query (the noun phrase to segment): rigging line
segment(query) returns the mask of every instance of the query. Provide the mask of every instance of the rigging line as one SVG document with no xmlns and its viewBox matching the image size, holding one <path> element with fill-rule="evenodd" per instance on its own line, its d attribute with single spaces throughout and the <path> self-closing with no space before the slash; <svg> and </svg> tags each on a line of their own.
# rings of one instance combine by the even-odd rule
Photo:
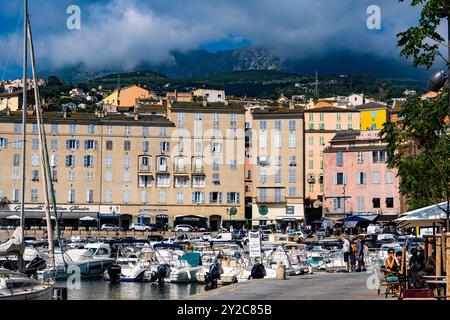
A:
<svg viewBox="0 0 450 320">
<path fill-rule="evenodd" d="M 4 81 L 6 73 L 6 71 L 8 68 L 11 55 L 11 51 L 12 46 L 10 46 L 8 50 L 8 52 L 7 59 L 5 64 L 1 81 Z M 19 25 L 23 15 L 23 6 L 22 9 L 20 12 L 20 14 L 17 22 L 16 29 L 14 33 L 14 36 L 12 40 L 14 41 L 14 39 L 18 38 Z M 17 47 L 19 47 L 18 45 Z M 18 52 L 18 49 L 17 50 Z"/>
</svg>

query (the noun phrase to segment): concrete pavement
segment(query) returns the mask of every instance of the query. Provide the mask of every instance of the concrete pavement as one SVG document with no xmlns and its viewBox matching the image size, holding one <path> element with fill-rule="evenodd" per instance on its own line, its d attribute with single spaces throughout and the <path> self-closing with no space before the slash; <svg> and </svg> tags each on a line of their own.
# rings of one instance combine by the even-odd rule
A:
<svg viewBox="0 0 450 320">
<path fill-rule="evenodd" d="M 376 289 L 368 289 L 367 280 L 370 284 L 372 273 L 361 272 L 359 273 L 317 273 L 309 275 L 290 277 L 286 280 L 277 280 L 271 279 L 253 280 L 247 281 L 233 285 L 222 287 L 215 290 L 205 292 L 189 297 L 188 300 L 385 300 L 383 293 L 378 295 Z"/>
</svg>

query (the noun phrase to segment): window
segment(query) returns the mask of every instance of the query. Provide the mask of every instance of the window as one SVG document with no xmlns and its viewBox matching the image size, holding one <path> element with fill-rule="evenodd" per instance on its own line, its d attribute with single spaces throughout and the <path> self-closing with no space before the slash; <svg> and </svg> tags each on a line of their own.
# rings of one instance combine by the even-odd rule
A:
<svg viewBox="0 0 450 320">
<path fill-rule="evenodd" d="M 53 153 L 50 157 L 50 166 L 53 167 L 57 167 L 59 162 L 58 155 L 54 154 Z"/>
<path fill-rule="evenodd" d="M 323 123 L 319 123 L 319 130 L 325 130 L 325 124 Z"/>
<path fill-rule="evenodd" d="M 129 203 L 130 203 L 131 199 L 131 192 L 127 190 L 124 190 L 122 194 L 122 202 L 126 204 Z"/>
<path fill-rule="evenodd" d="M 259 147 L 263 149 L 267 148 L 267 135 L 265 134 L 260 133 L 259 136 Z"/>
<path fill-rule="evenodd" d="M 220 167 L 219 160 L 218 158 L 214 158 L 213 161 L 213 170 L 219 170 Z"/>
<path fill-rule="evenodd" d="M 377 118 L 376 111 L 372 111 L 372 119 L 375 120 Z"/>
<path fill-rule="evenodd" d="M 188 186 L 188 178 L 184 176 L 175 176 L 174 181 L 174 187 L 177 188 L 187 188 Z"/>
<path fill-rule="evenodd" d="M 67 201 L 70 203 L 74 203 L 75 201 L 75 190 L 69 190 L 68 192 L 68 196 Z"/>
<path fill-rule="evenodd" d="M 215 142 L 210 144 L 210 151 L 213 153 L 218 153 L 222 152 L 222 144 L 220 143 L 215 143 Z"/>
<path fill-rule="evenodd" d="M 373 159 L 373 163 L 383 163 L 387 162 L 388 158 L 387 155 L 387 151 L 383 150 L 384 151 L 373 151 L 372 154 Z"/>
<path fill-rule="evenodd" d="M 141 194 L 141 203 L 145 204 L 148 203 L 149 193 L 146 191 L 142 191 Z"/>
<path fill-rule="evenodd" d="M 289 123 L 289 131 L 296 131 L 296 121 L 294 120 L 290 120 Z"/>
<path fill-rule="evenodd" d="M 125 135 L 130 135 L 131 133 L 131 127 L 127 125 L 127 126 L 124 127 L 124 131 Z"/>
<path fill-rule="evenodd" d="M 145 152 L 149 152 L 149 142 L 147 141 L 143 141 L 142 144 L 142 151 Z"/>
<path fill-rule="evenodd" d="M 204 204 L 205 200 L 204 197 L 204 193 L 202 192 L 192 192 L 192 203 L 195 204 Z"/>
<path fill-rule="evenodd" d="M 314 169 L 314 161 L 312 160 L 307 161 L 309 162 L 308 168 L 311 170 Z"/>
<path fill-rule="evenodd" d="M 86 180 L 89 181 L 93 181 L 94 179 L 94 172 L 90 171 L 86 173 Z"/>
<path fill-rule="evenodd" d="M 309 136 L 308 141 L 308 142 L 310 146 L 314 145 L 314 137 L 313 136 Z"/>
<path fill-rule="evenodd" d="M 336 166 L 339 167 L 343 167 L 343 153 L 344 152 L 340 151 L 336 153 Z"/>
<path fill-rule="evenodd" d="M 113 178 L 113 175 L 111 171 L 107 171 L 106 173 L 105 171 L 105 178 L 104 178 L 106 182 L 112 182 Z"/>
<path fill-rule="evenodd" d="M 94 164 L 94 157 L 90 155 L 86 155 L 85 157 L 84 155 L 84 167 L 87 168 L 93 168 Z"/>
<path fill-rule="evenodd" d="M 336 130 L 339 131 L 341 130 L 341 125 L 342 124 L 338 123 L 336 125 Z"/>
<path fill-rule="evenodd" d="M 266 130 L 267 128 L 267 122 L 265 120 L 261 120 L 259 124 L 260 124 L 260 130 Z"/>
<path fill-rule="evenodd" d="M 166 188 L 170 186 L 170 176 L 168 175 L 157 175 L 156 185 L 157 187 L 161 187 Z"/>
<path fill-rule="evenodd" d="M 70 139 L 68 140 L 66 140 L 66 149 L 68 150 L 72 150 L 79 149 L 79 142 L 78 140 Z"/>
<path fill-rule="evenodd" d="M 183 128 L 185 123 L 185 113 L 182 113 L 182 112 L 178 114 L 178 124 L 180 128 Z"/>
<path fill-rule="evenodd" d="M 389 208 L 394 208 L 394 198 L 390 197 L 389 197 L 387 198 L 386 199 L 386 207 Z"/>
<path fill-rule="evenodd" d="M 131 161 L 129 156 L 125 156 L 123 160 L 123 166 L 125 169 L 129 169 L 131 165 Z"/>
<path fill-rule="evenodd" d="M 227 195 L 227 203 L 230 204 L 239 204 L 240 202 L 240 193 L 238 192 L 228 192 Z"/>
<path fill-rule="evenodd" d="M 277 170 L 275 173 L 275 183 L 281 183 L 281 170 Z"/>
<path fill-rule="evenodd" d="M 125 140 L 127 141 L 124 141 L 124 151 L 130 151 L 131 149 L 131 142 L 129 140 Z"/>
<path fill-rule="evenodd" d="M 13 168 L 12 173 L 12 180 L 16 181 L 20 180 L 20 176 L 21 176 L 20 172 L 20 168 Z"/>
<path fill-rule="evenodd" d="M 146 125 L 145 124 L 142 128 L 142 135 L 144 136 L 148 136 L 149 134 L 149 127 Z"/>
<path fill-rule="evenodd" d="M 296 166 L 296 156 L 294 155 L 295 156 L 290 156 L 289 159 L 289 165 L 292 166 Z"/>
<path fill-rule="evenodd" d="M 13 166 L 16 167 L 20 166 L 20 154 L 14 154 L 13 157 Z"/>
<path fill-rule="evenodd" d="M 105 168 L 112 168 L 113 164 L 113 160 L 112 156 L 106 156 L 105 159 Z"/>
<path fill-rule="evenodd" d="M 289 172 L 289 182 L 292 183 L 296 183 L 296 169 L 290 169 Z"/>
<path fill-rule="evenodd" d="M 325 138 L 322 136 L 320 136 L 319 141 L 320 145 L 323 146 L 325 145 Z"/>
<path fill-rule="evenodd" d="M 320 113 L 320 119 L 319 119 L 322 123 L 324 120 L 324 113 Z"/>
<path fill-rule="evenodd" d="M 387 171 L 389 172 L 386 172 L 386 184 L 392 184 L 393 182 L 393 173 L 391 171 Z"/>
<path fill-rule="evenodd" d="M 51 142 L 51 149 L 56 150 L 58 149 L 58 140 L 54 139 L 52 139 Z"/>
<path fill-rule="evenodd" d="M 364 153 L 362 152 L 358 152 L 357 155 L 357 163 L 359 164 L 363 164 L 364 162 Z"/>
<path fill-rule="evenodd" d="M 69 131 L 70 129 L 70 134 L 74 135 L 75 133 L 76 135 L 76 124 L 70 124 L 70 128 Z"/>
<path fill-rule="evenodd" d="M 86 190 L 86 199 L 87 203 L 93 203 L 94 201 L 94 190 L 90 189 Z"/>
<path fill-rule="evenodd" d="M 167 136 L 167 127 L 160 127 L 160 136 Z"/>
<path fill-rule="evenodd" d="M 19 201 L 20 191 L 20 190 L 16 188 L 12 190 L 11 199 L 13 202 L 17 202 Z"/>
<path fill-rule="evenodd" d="M 274 135 L 273 138 L 274 148 L 279 148 L 277 149 L 281 148 L 281 144 L 282 144 L 281 140 L 281 136 L 277 134 L 278 135 Z"/>
<path fill-rule="evenodd" d="M 33 123 L 32 126 L 32 133 L 37 134 L 38 130 L 38 128 L 37 124 Z"/>
<path fill-rule="evenodd" d="M 112 125 L 107 125 L 106 128 L 106 134 L 111 134 L 113 133 L 113 129 Z"/>
<path fill-rule="evenodd" d="M 56 124 L 51 124 L 51 134 L 58 134 L 58 125 Z"/>
<path fill-rule="evenodd" d="M 367 174 L 363 172 L 359 172 L 357 175 L 357 184 L 359 185 L 363 185 L 367 184 Z"/>
<path fill-rule="evenodd" d="M 69 168 L 71 168 L 75 167 L 75 156 L 73 155 L 67 155 L 65 161 L 65 166 Z"/>
<path fill-rule="evenodd" d="M 314 114 L 313 113 L 309 113 L 309 121 L 312 122 L 314 121 Z"/>
<path fill-rule="evenodd" d="M 276 156 L 274 162 L 275 166 L 281 166 L 282 158 L 281 156 Z"/>
<path fill-rule="evenodd" d="M 344 198 L 335 197 L 334 199 L 333 197 L 333 206 L 334 210 L 339 210 L 343 208 L 344 202 Z"/>
<path fill-rule="evenodd" d="M 205 177 L 203 176 L 193 176 L 192 179 L 192 187 L 195 188 L 204 188 L 205 186 Z"/>
<path fill-rule="evenodd" d="M 336 113 L 336 118 L 337 122 L 340 122 L 341 120 L 341 113 L 337 112 L 339 113 Z"/>
<path fill-rule="evenodd" d="M 85 146 L 85 150 L 96 150 L 97 146 L 97 141 L 93 140 L 85 140 L 84 142 Z"/>
<path fill-rule="evenodd" d="M 202 121 L 203 115 L 202 113 L 196 113 L 195 116 L 195 121 Z"/>
<path fill-rule="evenodd" d="M 195 142 L 195 151 L 196 155 L 202 155 L 202 143 L 200 142 Z"/>
<path fill-rule="evenodd" d="M 184 192 L 178 192 L 177 195 L 177 203 L 180 204 L 184 203 Z"/>
<path fill-rule="evenodd" d="M 310 130 L 314 130 L 314 123 L 309 123 L 308 128 Z"/>
<path fill-rule="evenodd" d="M 22 128 L 22 125 L 19 123 L 15 123 L 14 126 L 14 132 L 16 133 L 20 133 Z"/>
<path fill-rule="evenodd" d="M 265 169 L 261 169 L 260 172 L 260 178 L 259 176 L 260 183 L 266 183 L 267 181 L 267 176 L 266 171 Z"/>
<path fill-rule="evenodd" d="M 38 200 L 38 190 L 36 189 L 31 189 L 31 202 L 37 202 Z"/>
<path fill-rule="evenodd" d="M 167 172 L 168 170 L 168 158 L 164 157 L 159 157 L 158 160 L 158 172 Z"/>
<path fill-rule="evenodd" d="M 127 170 L 126 169 L 123 173 L 122 179 L 123 177 L 123 182 L 127 183 L 131 181 L 131 176 L 129 171 Z"/>
<path fill-rule="evenodd" d="M 281 121 L 279 120 L 275 120 L 274 127 L 275 130 L 280 131 L 281 131 Z"/>
<path fill-rule="evenodd" d="M 237 160 L 233 159 L 235 160 L 230 160 L 230 169 L 235 170 L 237 169 Z"/>
<path fill-rule="evenodd" d="M 209 200 L 211 204 L 221 204 L 222 202 L 222 193 L 220 192 L 210 192 L 210 198 Z"/>
<path fill-rule="evenodd" d="M 39 139 L 32 139 L 32 149 L 39 149 Z M 7 148 L 7 140 L 6 138 L 6 142 L 4 147 L 2 148 Z M 0 143 L 1 145 L 1 140 Z"/>
<path fill-rule="evenodd" d="M 169 142 L 161 142 L 160 144 L 160 148 L 161 152 L 169 152 L 170 148 Z"/>
<path fill-rule="evenodd" d="M 314 188 L 315 190 L 314 185 L 315 184 L 308 184 L 308 190 L 310 193 L 314 192 Z"/>
<path fill-rule="evenodd" d="M 289 197 L 296 197 L 297 193 L 296 192 L 296 187 L 289 187 Z"/>
<path fill-rule="evenodd" d="M 373 198 L 372 200 L 373 204 L 373 208 L 380 208 L 381 206 L 380 202 L 380 198 Z"/>
<path fill-rule="evenodd" d="M 87 130 L 88 134 L 93 135 L 95 132 L 95 126 L 93 124 L 89 124 L 87 128 Z"/>
<path fill-rule="evenodd" d="M 15 140 L 14 138 L 13 144 L 13 148 L 16 149 L 20 149 L 21 147 L 21 140 L 17 138 Z"/>
<path fill-rule="evenodd" d="M 214 173 L 212 179 L 213 184 L 216 185 L 220 185 L 220 175 L 218 173 Z"/>
<path fill-rule="evenodd" d="M 380 182 L 380 173 L 378 172 L 374 172 L 373 175 L 373 184 L 379 184 Z"/>
<path fill-rule="evenodd" d="M 68 174 L 68 180 L 71 181 L 75 181 L 75 176 L 76 178 L 75 172 L 71 171 L 69 171 Z"/>
<path fill-rule="evenodd" d="M 289 148 L 296 148 L 297 144 L 296 140 L 296 136 L 294 135 L 290 135 L 289 138 Z"/>
<path fill-rule="evenodd" d="M 31 175 L 31 179 L 34 183 L 35 182 L 39 181 L 39 171 L 37 170 L 32 170 Z"/>
<path fill-rule="evenodd" d="M 113 150 L 113 141 L 109 140 L 107 140 L 106 143 L 106 150 L 111 151 Z"/>
<path fill-rule="evenodd" d="M 364 197 L 357 197 L 357 211 L 360 212 L 364 212 L 365 210 L 365 201 Z"/>
<path fill-rule="evenodd" d="M 267 189 L 261 188 L 263 189 L 259 189 L 259 199 L 257 199 L 261 202 L 263 202 L 267 201 Z"/>
<path fill-rule="evenodd" d="M 232 127 L 236 127 L 237 125 L 237 114 L 233 114 L 235 113 L 231 114 L 230 122 L 230 126 Z"/>
<path fill-rule="evenodd" d="M 112 203 L 112 191 L 106 191 L 104 195 L 104 199 L 105 203 Z"/>
<path fill-rule="evenodd" d="M 346 177 L 344 173 L 336 173 L 334 176 L 334 185 L 342 185 L 346 184 Z"/>
</svg>

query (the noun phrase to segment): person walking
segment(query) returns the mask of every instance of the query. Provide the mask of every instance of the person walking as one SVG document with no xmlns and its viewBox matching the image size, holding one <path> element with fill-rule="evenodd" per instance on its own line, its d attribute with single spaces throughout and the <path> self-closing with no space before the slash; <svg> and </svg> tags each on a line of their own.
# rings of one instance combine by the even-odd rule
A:
<svg viewBox="0 0 450 320">
<path fill-rule="evenodd" d="M 351 242 L 350 260 L 351 270 L 351 272 L 356 272 L 357 256 L 357 246 L 355 242 Z"/>
<path fill-rule="evenodd" d="M 343 242 L 343 246 L 342 250 L 345 266 L 346 267 L 345 272 L 349 272 L 350 270 L 350 261 L 351 245 L 350 241 L 343 235 L 341 236 L 341 241 Z"/>
<path fill-rule="evenodd" d="M 356 270 L 357 272 L 366 271 L 365 260 L 365 253 L 367 249 L 367 247 L 363 241 L 360 240 L 362 239 L 357 239 L 356 242 L 356 255 L 358 263 L 358 267 Z"/>
</svg>

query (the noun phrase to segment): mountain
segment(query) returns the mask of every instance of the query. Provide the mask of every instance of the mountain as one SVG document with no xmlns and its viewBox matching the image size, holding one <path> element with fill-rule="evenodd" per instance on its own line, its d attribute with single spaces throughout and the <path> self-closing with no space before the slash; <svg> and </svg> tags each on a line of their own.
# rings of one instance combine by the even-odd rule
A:
<svg viewBox="0 0 450 320">
<path fill-rule="evenodd" d="M 364 54 L 347 51 L 332 52 L 300 59 L 283 59 L 270 50 L 251 46 L 232 50 L 221 51 L 214 53 L 203 50 L 197 50 L 186 52 L 172 52 L 172 62 L 156 65 L 142 63 L 132 71 L 155 70 L 173 79 L 202 77 L 229 72 L 251 70 L 273 70 L 299 74 L 312 75 L 316 70 L 321 74 L 365 74 L 379 78 L 423 80 L 427 78 L 427 73 L 422 69 L 413 68 L 408 61 L 403 59 L 382 57 L 375 54 Z M 62 69 L 45 71 L 40 75 L 45 77 L 51 74 L 57 75 L 60 79 L 70 82 L 85 82 L 109 74 L 117 73 L 119 70 L 112 69 L 93 72 L 80 65 L 74 65 Z"/>
</svg>

